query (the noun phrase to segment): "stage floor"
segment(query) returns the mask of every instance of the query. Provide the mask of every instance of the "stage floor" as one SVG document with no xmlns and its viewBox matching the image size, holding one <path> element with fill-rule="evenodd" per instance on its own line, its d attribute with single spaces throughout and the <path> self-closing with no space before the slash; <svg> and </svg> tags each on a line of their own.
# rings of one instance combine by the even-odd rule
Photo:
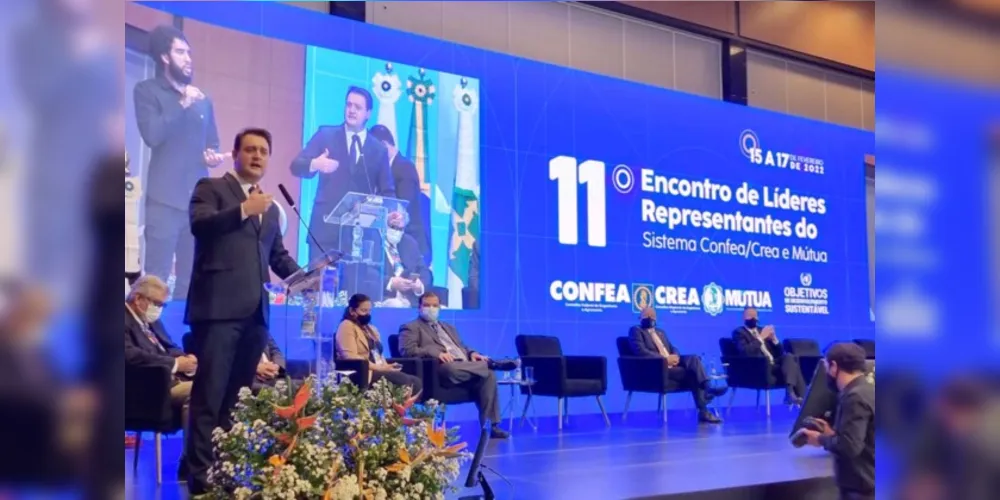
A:
<svg viewBox="0 0 1000 500">
<path fill-rule="evenodd" d="M 693 411 L 671 413 L 669 423 L 664 425 L 652 414 L 631 414 L 626 423 L 616 414 L 609 429 L 598 415 L 573 417 L 561 434 L 557 429 L 555 419 L 543 420 L 537 432 L 527 427 L 517 427 L 511 441 L 491 442 L 484 463 L 506 477 L 507 482 L 490 474 L 486 474 L 499 499 L 634 499 L 832 477 L 832 462 L 822 449 L 792 449 L 787 437 L 795 416 L 783 407 L 776 407 L 770 419 L 752 409 L 734 409 L 724 425 L 716 426 L 698 426 Z M 144 442 L 138 475 L 131 474 L 132 452 L 126 451 L 127 498 L 171 500 L 188 498 L 185 487 L 175 480 L 176 462 L 180 451 L 181 439 L 164 440 L 164 485 L 158 488 L 155 484 L 153 445 L 151 441 Z M 474 449 L 475 425 L 471 423 L 462 426 L 462 435 Z M 480 493 L 462 489 L 452 499 Z"/>
</svg>

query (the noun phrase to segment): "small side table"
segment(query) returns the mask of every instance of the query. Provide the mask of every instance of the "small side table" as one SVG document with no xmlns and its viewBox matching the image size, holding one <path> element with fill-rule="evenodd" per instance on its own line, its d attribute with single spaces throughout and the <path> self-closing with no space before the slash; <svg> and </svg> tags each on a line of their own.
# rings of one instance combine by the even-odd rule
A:
<svg viewBox="0 0 1000 500">
<path fill-rule="evenodd" d="M 514 431 L 514 423 L 517 409 L 520 405 L 520 387 L 526 387 L 528 392 L 528 397 L 527 404 L 530 408 L 532 414 L 532 418 L 527 418 L 527 412 L 529 408 L 526 407 L 522 416 L 522 423 L 527 422 L 532 429 L 537 431 L 537 424 L 532 420 L 537 420 L 532 399 L 532 388 L 535 384 L 535 380 L 529 380 L 515 379 L 511 378 L 498 380 L 498 386 L 505 386 L 509 387 L 510 397 L 501 414 L 501 420 L 509 419 L 509 429 L 512 435 Z"/>
</svg>

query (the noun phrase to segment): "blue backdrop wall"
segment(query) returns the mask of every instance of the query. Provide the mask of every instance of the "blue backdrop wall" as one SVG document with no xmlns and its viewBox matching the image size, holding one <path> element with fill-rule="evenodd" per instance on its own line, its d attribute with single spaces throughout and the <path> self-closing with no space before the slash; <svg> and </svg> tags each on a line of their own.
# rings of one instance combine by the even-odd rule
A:
<svg viewBox="0 0 1000 500">
<path fill-rule="evenodd" d="M 482 308 L 444 313 L 443 319 L 456 325 L 467 344 L 496 357 L 515 355 L 514 337 L 521 333 L 559 336 L 566 354 L 605 355 L 609 360 L 609 409 L 619 412 L 625 401 L 615 363 L 615 337 L 626 335 L 641 304 L 658 307 L 661 325 L 684 353 L 718 356 L 718 341 L 740 324 L 744 305 L 759 306 L 764 323 L 774 323 L 781 338 L 809 337 L 824 345 L 837 339 L 874 338 L 874 324 L 869 312 L 864 157 L 874 152 L 873 134 L 715 101 L 384 29 L 277 4 L 230 2 L 148 2 L 144 5 L 224 27 L 308 45 L 333 49 L 478 79 L 480 88 L 481 235 Z M 292 358 L 307 358 L 311 345 L 295 338 L 300 314 L 293 307 L 274 306 L 272 332 Z M 413 310 L 378 309 L 374 322 L 386 334 L 417 315 Z M 183 304 L 171 304 L 165 317 L 171 332 L 179 338 L 183 333 Z M 537 401 L 539 415 L 555 415 L 555 401 Z M 634 400 L 636 410 L 653 410 L 655 397 Z M 671 408 L 690 407 L 690 397 L 671 397 Z M 573 412 L 597 412 L 594 402 L 580 402 Z M 457 418 L 473 418 L 471 407 L 456 411 Z M 737 401 L 752 404 L 752 393 Z"/>
</svg>

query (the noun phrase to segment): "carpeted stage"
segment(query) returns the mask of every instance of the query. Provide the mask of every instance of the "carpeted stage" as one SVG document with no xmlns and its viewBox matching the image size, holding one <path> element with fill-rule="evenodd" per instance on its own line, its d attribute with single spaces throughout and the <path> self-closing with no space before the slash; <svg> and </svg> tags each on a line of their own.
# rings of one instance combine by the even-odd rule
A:
<svg viewBox="0 0 1000 500">
<path fill-rule="evenodd" d="M 490 443 L 484 463 L 504 476 L 506 480 L 486 473 L 498 499 L 570 499 L 797 500 L 837 499 L 830 458 L 820 449 L 795 450 L 788 443 L 787 437 L 795 415 L 777 406 L 770 420 L 753 409 L 735 409 L 722 426 L 697 426 L 694 411 L 671 412 L 666 426 L 653 414 L 630 414 L 627 422 L 622 422 L 619 414 L 612 417 L 612 427 L 607 428 L 599 415 L 572 417 L 562 433 L 557 432 L 555 419 L 542 420 L 538 432 L 526 427 L 516 427 L 513 440 Z M 164 440 L 164 485 L 156 488 L 154 469 L 154 447 L 149 439 L 144 443 L 138 474 L 131 473 L 132 451 L 126 451 L 127 498 L 170 500 L 188 498 L 184 485 L 176 483 L 175 474 L 181 441 L 175 438 Z M 474 423 L 462 424 L 462 434 L 473 449 L 476 432 Z M 482 492 L 462 489 L 448 498 L 468 497 Z"/>
</svg>

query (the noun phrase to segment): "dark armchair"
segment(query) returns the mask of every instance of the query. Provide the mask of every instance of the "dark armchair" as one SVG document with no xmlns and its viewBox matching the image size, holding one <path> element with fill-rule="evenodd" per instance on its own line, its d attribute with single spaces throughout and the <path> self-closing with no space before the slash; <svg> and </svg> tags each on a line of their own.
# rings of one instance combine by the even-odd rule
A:
<svg viewBox="0 0 1000 500">
<path fill-rule="evenodd" d="M 153 432 L 155 436 L 156 466 L 157 484 L 162 484 L 162 449 L 161 438 L 163 434 L 172 434 L 182 430 L 181 411 L 172 407 L 170 394 L 172 378 L 171 369 L 163 367 L 147 367 L 125 366 L 125 393 L 124 426 L 126 432 L 133 432 L 137 434 L 133 463 L 133 473 L 137 471 L 143 432 Z"/>
<path fill-rule="evenodd" d="M 729 404 L 730 411 L 738 389 L 748 389 L 757 391 L 757 407 L 760 407 L 761 392 L 766 395 L 766 412 L 769 417 L 771 413 L 770 400 L 770 391 L 781 387 L 781 381 L 773 372 L 767 358 L 760 356 L 745 356 L 740 353 L 735 341 L 729 338 L 722 338 L 719 342 L 723 365 L 726 366 L 728 384 L 732 391 Z"/>
<path fill-rule="evenodd" d="M 399 335 L 395 334 L 388 337 L 389 350 L 394 362 L 398 362 L 404 366 L 403 371 L 409 374 L 420 377 L 423 383 L 423 395 L 421 399 L 425 401 L 433 399 L 444 405 L 474 403 L 476 395 L 469 389 L 443 384 L 438 372 L 438 367 L 440 363 L 437 359 L 423 358 L 402 358 L 399 343 Z"/>
<path fill-rule="evenodd" d="M 854 343 L 862 347 L 866 352 L 866 356 L 868 360 L 875 360 L 875 340 L 854 340 Z"/>
<path fill-rule="evenodd" d="M 784 339 L 783 346 L 786 353 L 794 355 L 798 358 L 804 380 L 809 381 L 813 380 L 816 368 L 823 358 L 819 345 L 815 340 L 809 339 L 791 339 Z"/>
<path fill-rule="evenodd" d="M 338 370 L 354 371 L 355 373 L 349 377 L 353 384 L 357 385 L 362 390 L 366 390 L 369 388 L 370 370 L 370 360 L 352 360 L 336 359 L 336 365 Z M 395 363 L 401 365 L 404 373 L 418 377 L 423 381 L 423 360 L 416 358 L 403 358 L 398 355 L 398 349 L 394 349 L 390 346 L 390 353 L 393 358 L 385 360 L 390 364 Z M 390 336 L 390 344 L 392 340 Z M 426 392 L 426 385 L 424 392 Z"/>
<path fill-rule="evenodd" d="M 526 414 L 533 396 L 545 396 L 558 398 L 559 429 L 563 428 L 564 416 L 568 416 L 568 398 L 585 397 L 595 397 L 606 424 L 611 425 L 601 398 L 607 391 L 607 361 L 606 357 L 588 356 L 564 356 L 559 339 L 554 337 L 518 335 L 515 340 L 517 351 L 522 361 L 522 368 L 533 367 L 535 384 L 532 388 L 522 387 L 522 394 L 529 395 L 524 408 Z"/>
<path fill-rule="evenodd" d="M 662 414 L 663 421 L 667 422 L 667 411 L 666 398 L 668 394 L 684 392 L 691 392 L 693 388 L 686 384 L 668 378 L 669 371 L 664 358 L 636 356 L 628 337 L 620 337 L 616 340 L 619 357 L 617 361 L 623 387 L 627 394 L 622 420 L 626 420 L 633 393 L 646 393 L 658 395 L 658 413 Z"/>
</svg>

